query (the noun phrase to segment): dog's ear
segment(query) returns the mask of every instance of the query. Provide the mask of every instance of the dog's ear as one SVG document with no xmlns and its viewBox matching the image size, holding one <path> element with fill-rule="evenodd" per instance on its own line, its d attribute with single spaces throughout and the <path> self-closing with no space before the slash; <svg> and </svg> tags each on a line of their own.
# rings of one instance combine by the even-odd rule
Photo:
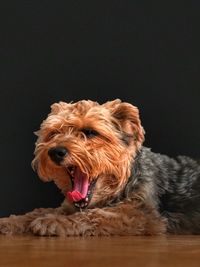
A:
<svg viewBox="0 0 200 267">
<path fill-rule="evenodd" d="M 120 101 L 122 100 L 117 99 L 116 100 L 105 103 L 104 106 L 109 109 L 112 116 L 114 120 L 113 121 L 118 129 L 120 130 L 124 133 L 124 137 L 128 144 L 128 139 L 129 141 L 134 140 L 138 146 L 141 146 L 144 140 L 144 133 L 145 133 L 140 121 L 139 112 L 138 108 L 129 103 L 123 102 Z"/>
</svg>

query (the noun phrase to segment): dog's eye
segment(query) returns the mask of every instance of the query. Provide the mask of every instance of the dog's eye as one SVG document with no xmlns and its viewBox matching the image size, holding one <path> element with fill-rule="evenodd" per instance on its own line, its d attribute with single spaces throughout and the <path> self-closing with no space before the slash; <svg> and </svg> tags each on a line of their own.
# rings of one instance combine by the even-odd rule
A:
<svg viewBox="0 0 200 267">
<path fill-rule="evenodd" d="M 81 130 L 85 135 L 87 138 L 91 138 L 96 136 L 100 134 L 98 132 L 94 130 L 89 128 L 86 128 Z"/>
</svg>

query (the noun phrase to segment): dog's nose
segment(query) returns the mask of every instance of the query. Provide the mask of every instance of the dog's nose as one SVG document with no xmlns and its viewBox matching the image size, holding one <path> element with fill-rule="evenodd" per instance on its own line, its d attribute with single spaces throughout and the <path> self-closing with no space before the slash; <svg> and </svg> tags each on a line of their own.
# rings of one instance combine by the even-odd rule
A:
<svg viewBox="0 0 200 267">
<path fill-rule="evenodd" d="M 58 164 L 62 161 L 67 154 L 68 152 L 66 148 L 64 147 L 54 147 L 50 149 L 49 148 L 48 155 L 50 156 L 51 160 Z"/>
</svg>

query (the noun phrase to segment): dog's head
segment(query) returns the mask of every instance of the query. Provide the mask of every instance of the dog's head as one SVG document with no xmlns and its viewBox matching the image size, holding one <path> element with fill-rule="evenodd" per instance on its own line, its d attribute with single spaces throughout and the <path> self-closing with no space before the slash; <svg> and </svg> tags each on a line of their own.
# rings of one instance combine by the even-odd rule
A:
<svg viewBox="0 0 200 267">
<path fill-rule="evenodd" d="M 53 180 L 66 196 L 68 200 L 78 206 L 85 207 L 88 205 L 99 203 L 118 194 L 125 184 L 130 175 L 132 163 L 137 152 L 140 148 L 144 140 L 144 131 L 140 123 L 138 108 L 128 103 L 122 102 L 118 99 L 101 105 L 96 102 L 83 100 L 75 103 L 67 103 L 61 102 L 53 104 L 51 112 L 42 124 L 40 129 L 37 133 L 38 139 L 36 143 L 35 156 L 32 165 L 42 180 L 47 181 Z"/>
</svg>

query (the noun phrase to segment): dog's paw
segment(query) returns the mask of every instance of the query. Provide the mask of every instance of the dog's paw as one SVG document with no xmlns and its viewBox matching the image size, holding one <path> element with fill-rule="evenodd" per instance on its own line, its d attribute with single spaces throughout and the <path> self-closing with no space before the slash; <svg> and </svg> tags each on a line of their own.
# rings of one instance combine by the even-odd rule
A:
<svg viewBox="0 0 200 267">
<path fill-rule="evenodd" d="M 1 219 L 0 220 L 0 234 L 6 234 L 4 235 L 9 234 L 13 234 L 13 229 L 14 231 L 12 224 L 8 218 L 3 218 Z"/>
<path fill-rule="evenodd" d="M 31 229 L 29 229 L 33 234 L 43 236 L 64 236 L 67 234 L 66 231 L 66 219 L 61 216 L 56 216 L 52 214 L 48 214 L 43 217 L 36 218 L 34 221 L 32 221 L 29 227 Z"/>
</svg>

